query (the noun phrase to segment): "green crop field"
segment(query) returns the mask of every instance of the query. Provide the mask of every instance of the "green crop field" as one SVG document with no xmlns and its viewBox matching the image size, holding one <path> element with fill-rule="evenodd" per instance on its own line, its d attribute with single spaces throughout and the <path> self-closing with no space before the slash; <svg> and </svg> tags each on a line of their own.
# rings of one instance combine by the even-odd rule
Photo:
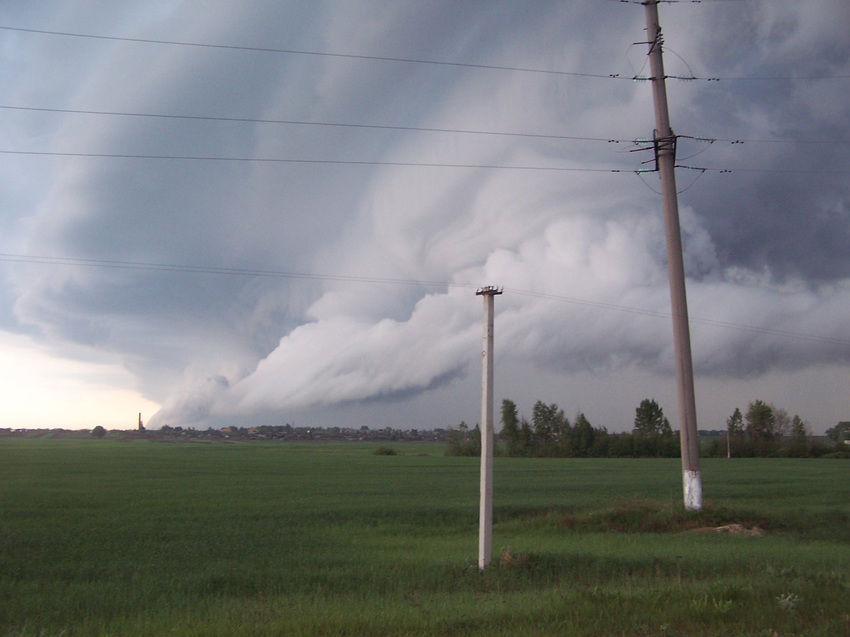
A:
<svg viewBox="0 0 850 637">
<path fill-rule="evenodd" d="M 122 442 L 108 438 L 100 440 L 0 439 L 0 636 L 155 635 L 720 635 L 850 636 L 850 462 L 825 459 L 714 459 L 702 461 L 705 511 L 685 514 L 681 505 L 681 468 L 677 460 L 495 459 L 494 561 L 483 573 L 477 568 L 478 460 L 444 456 L 440 445 L 395 444 L 396 455 L 375 455 L 376 444 L 202 443 Z M 715 528 L 732 524 L 739 533 L 720 533 Z"/>
</svg>

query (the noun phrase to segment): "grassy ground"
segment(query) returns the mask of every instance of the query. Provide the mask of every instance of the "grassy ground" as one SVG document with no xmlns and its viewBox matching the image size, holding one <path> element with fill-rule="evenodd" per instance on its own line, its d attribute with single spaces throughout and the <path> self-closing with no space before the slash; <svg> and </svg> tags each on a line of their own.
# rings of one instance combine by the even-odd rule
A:
<svg viewBox="0 0 850 637">
<path fill-rule="evenodd" d="M 686 515 L 681 506 L 681 472 L 678 460 L 495 459 L 495 563 L 482 574 L 477 567 L 478 460 L 444 457 L 440 445 L 395 445 L 396 456 L 373 455 L 374 444 L 169 444 L 140 441 L 126 443 L 107 440 L 0 440 L 0 635 L 619 635 L 850 635 L 850 465 L 841 460 L 703 460 L 704 512 Z M 725 534 L 705 529 L 735 522 L 758 534 Z"/>
</svg>

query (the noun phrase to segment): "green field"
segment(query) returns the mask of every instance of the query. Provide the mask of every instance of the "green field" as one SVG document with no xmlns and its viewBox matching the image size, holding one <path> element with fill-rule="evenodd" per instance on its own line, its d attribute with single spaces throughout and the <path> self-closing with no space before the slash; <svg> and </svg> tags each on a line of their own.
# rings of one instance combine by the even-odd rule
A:
<svg viewBox="0 0 850 637">
<path fill-rule="evenodd" d="M 444 456 L 441 445 L 395 444 L 395 456 L 374 455 L 376 444 L 206 443 L 121 442 L 106 440 L 0 439 L 0 636 L 49 635 L 718 635 L 850 635 L 850 462 L 824 459 L 704 459 L 705 511 L 687 515 L 682 508 L 679 460 L 495 459 L 494 563 L 483 574 L 477 567 L 478 460 Z M 704 529 L 736 522 L 761 534 L 726 534 Z"/>
</svg>

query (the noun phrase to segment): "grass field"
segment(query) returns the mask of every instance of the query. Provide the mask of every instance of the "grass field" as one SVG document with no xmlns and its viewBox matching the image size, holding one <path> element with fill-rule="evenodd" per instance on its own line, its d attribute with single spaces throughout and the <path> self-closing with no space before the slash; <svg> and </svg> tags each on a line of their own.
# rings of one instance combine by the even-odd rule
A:
<svg viewBox="0 0 850 637">
<path fill-rule="evenodd" d="M 482 573 L 477 567 L 478 460 L 444 456 L 441 445 L 394 445 L 395 456 L 375 455 L 370 444 L 198 443 L 105 440 L 0 439 L 0 636 L 51 635 L 718 635 L 850 635 L 850 463 L 841 460 L 717 459 L 702 461 L 706 510 L 688 515 L 682 509 L 679 460 L 495 459 L 494 564 Z M 759 535 L 721 533 L 703 529 L 733 523 L 763 530 Z"/>
</svg>

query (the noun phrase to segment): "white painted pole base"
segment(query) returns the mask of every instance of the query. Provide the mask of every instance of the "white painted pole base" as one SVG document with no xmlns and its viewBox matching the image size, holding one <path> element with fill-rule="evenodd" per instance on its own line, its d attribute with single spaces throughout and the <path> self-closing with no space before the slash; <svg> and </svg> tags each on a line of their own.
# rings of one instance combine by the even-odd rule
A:
<svg viewBox="0 0 850 637">
<path fill-rule="evenodd" d="M 489 565 L 492 559 L 493 511 L 493 490 L 492 486 L 493 470 L 493 454 L 492 450 L 493 444 L 493 436 L 492 429 L 482 431 L 482 445 L 480 491 L 479 530 L 479 567 L 482 571 Z M 485 441 L 489 437 L 489 442 Z"/>
<path fill-rule="evenodd" d="M 703 506 L 702 488 L 701 481 L 701 476 L 699 471 L 695 471 L 683 470 L 683 476 L 684 498 L 684 505 L 686 510 L 695 511 L 702 510 Z"/>
</svg>

